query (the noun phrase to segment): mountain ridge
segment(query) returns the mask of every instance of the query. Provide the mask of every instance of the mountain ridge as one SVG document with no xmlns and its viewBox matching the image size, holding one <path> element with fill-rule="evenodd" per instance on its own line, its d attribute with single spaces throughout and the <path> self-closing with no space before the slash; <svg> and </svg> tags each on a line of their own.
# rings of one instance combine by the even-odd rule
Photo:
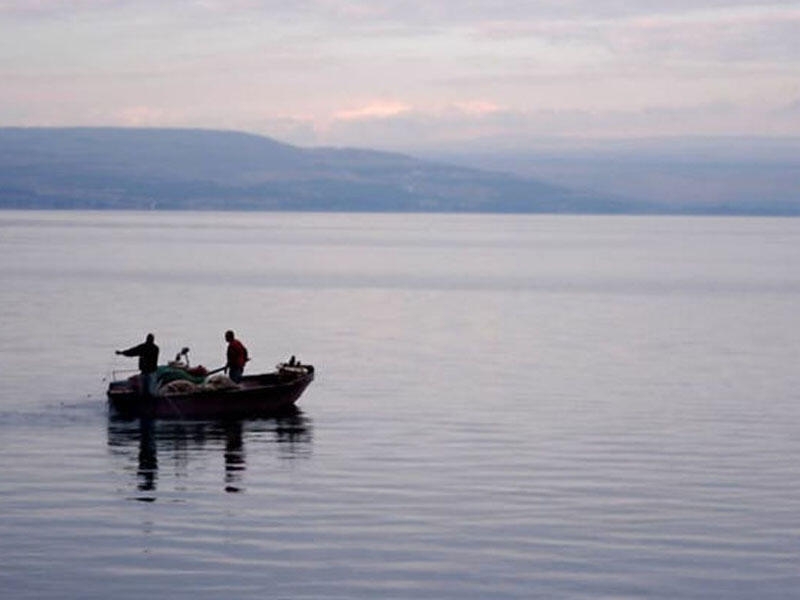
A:
<svg viewBox="0 0 800 600">
<path fill-rule="evenodd" d="M 254 134 L 200 129 L 157 129 L 76 127 L 72 128 L 0 128 L 0 208 L 186 209 L 489 212 L 621 212 L 632 209 L 630 204 L 601 198 L 524 177 L 428 161 L 401 154 L 352 148 L 302 148 Z"/>
<path fill-rule="evenodd" d="M 265 210 L 415 212 L 584 213 L 658 213 L 658 205 L 578 190 L 529 177 L 422 159 L 403 154 L 355 148 L 303 148 L 255 134 L 225 130 L 91 127 L 27 128 L 0 128 L 0 208 L 81 209 Z"/>
</svg>

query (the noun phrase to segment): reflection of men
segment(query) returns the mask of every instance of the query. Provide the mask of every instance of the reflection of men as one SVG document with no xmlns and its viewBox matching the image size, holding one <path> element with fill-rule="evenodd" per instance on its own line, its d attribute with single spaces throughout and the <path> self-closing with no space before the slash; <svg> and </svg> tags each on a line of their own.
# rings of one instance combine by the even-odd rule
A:
<svg viewBox="0 0 800 600">
<path fill-rule="evenodd" d="M 148 333 L 145 342 L 126 350 L 117 350 L 116 354 L 130 357 L 139 356 L 140 384 L 140 391 L 143 396 L 153 395 L 155 382 L 155 373 L 157 369 L 159 350 L 158 346 L 154 342 L 154 337 L 152 333 Z"/>
<path fill-rule="evenodd" d="M 241 381 L 245 364 L 249 360 L 247 350 L 244 346 L 235 336 L 233 330 L 228 330 L 225 334 L 225 339 L 228 343 L 227 352 L 227 360 L 225 368 L 231 380 L 238 384 Z"/>
</svg>

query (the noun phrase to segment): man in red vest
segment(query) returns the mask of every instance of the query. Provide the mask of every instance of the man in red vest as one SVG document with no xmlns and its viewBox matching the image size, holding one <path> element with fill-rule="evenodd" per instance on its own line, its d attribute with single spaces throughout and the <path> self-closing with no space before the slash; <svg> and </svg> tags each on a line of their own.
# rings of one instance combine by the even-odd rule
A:
<svg viewBox="0 0 800 600">
<path fill-rule="evenodd" d="M 247 350 L 243 344 L 236 338 L 232 329 L 225 332 L 225 339 L 228 343 L 227 352 L 227 361 L 225 366 L 225 370 L 228 374 L 231 380 L 238 384 L 241 381 L 245 364 L 249 359 Z"/>
</svg>

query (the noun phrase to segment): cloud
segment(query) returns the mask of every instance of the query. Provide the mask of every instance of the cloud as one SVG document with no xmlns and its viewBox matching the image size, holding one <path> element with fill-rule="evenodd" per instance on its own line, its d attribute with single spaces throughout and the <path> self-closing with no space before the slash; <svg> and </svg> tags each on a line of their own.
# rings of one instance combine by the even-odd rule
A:
<svg viewBox="0 0 800 600">
<path fill-rule="evenodd" d="M 460 2 L 427 2 L 415 0 L 243 0 L 0 0 L 0 15 L 24 15 L 32 18 L 91 13 L 119 19 L 143 16 L 145 23 L 163 21 L 178 35 L 189 27 L 200 27 L 214 37 L 221 27 L 241 26 L 275 35 L 291 33 L 316 48 L 328 40 L 350 48 L 358 39 L 389 49 L 391 40 L 411 40 L 427 37 L 446 39 L 452 46 L 458 36 L 507 46 L 517 40 L 546 43 L 564 52 L 576 47 L 586 48 L 585 54 L 608 50 L 619 56 L 642 59 L 663 58 L 730 60 L 772 57 L 789 61 L 800 61 L 800 4 L 795 0 L 773 0 L 767 4 L 756 0 L 639 0 L 635 2 L 619 0 L 568 0 L 532 3 L 527 0 L 464 0 Z M 231 36 L 238 37 L 239 31 L 221 31 L 222 37 Z"/>
<path fill-rule="evenodd" d="M 665 134 L 694 128 L 698 131 L 798 132 L 786 103 L 797 96 L 797 75 L 800 65 L 800 1 L 716 0 L 473 0 L 428 2 L 413 0 L 0 0 L 0 80 L 6 84 L 0 101 L 7 124 L 51 122 L 237 128 L 309 143 L 319 140 L 339 144 L 457 143 L 462 140 L 547 135 Z"/>
<path fill-rule="evenodd" d="M 756 112 L 731 104 L 717 102 L 708 104 L 678 107 L 653 105 L 638 109 L 581 110 L 577 109 L 514 110 L 498 109 L 490 112 L 470 113 L 453 106 L 444 110 L 412 110 L 378 120 L 351 120 L 334 122 L 324 131 L 320 131 L 319 143 L 337 145 L 364 145 L 392 150 L 412 151 L 416 149 L 513 148 L 535 147 L 541 141 L 560 137 L 577 139 L 594 138 L 598 139 L 711 135 L 800 135 L 800 123 L 789 129 L 772 120 L 768 110 Z"/>
<path fill-rule="evenodd" d="M 333 119 L 345 121 L 381 119 L 420 111 L 409 104 L 401 101 L 379 100 L 354 108 L 338 111 L 333 114 Z M 449 113 L 457 113 L 475 116 L 488 115 L 497 113 L 503 110 L 498 104 L 485 100 L 467 99 L 455 101 L 440 109 L 433 107 L 428 108 L 426 112 L 433 115 L 444 116 Z"/>
<path fill-rule="evenodd" d="M 778 107 L 775 111 L 776 114 L 781 115 L 792 116 L 790 115 L 796 116 L 800 115 L 800 97 L 794 100 L 786 103 L 782 106 Z"/>
<path fill-rule="evenodd" d="M 96 10 L 102 10 L 123 5 L 122 0 L 0 0 L 0 15 L 35 16 L 43 16 L 85 12 Z"/>
<path fill-rule="evenodd" d="M 0 0 L 0 13 L 24 13 L 41 14 L 103 10 L 113 7 L 128 7 L 138 10 L 149 10 L 158 7 L 184 14 L 188 11 L 205 11 L 217 14 L 268 14 L 281 16 L 291 14 L 330 20 L 426 25 L 447 26 L 506 20 L 514 22 L 534 22 L 546 19 L 611 19 L 650 15 L 684 14 L 688 12 L 762 11 L 797 8 L 797 0 L 772 0 L 767 3 L 757 0 L 641 0 L 634 2 L 626 0 L 554 0 L 533 3 L 528 0 L 470 0 L 433 2 L 422 0 L 295 0 L 289 3 L 282 0 Z"/>
<path fill-rule="evenodd" d="M 117 113 L 115 120 L 125 126 L 158 126 L 166 124 L 169 120 L 164 110 L 160 108 L 148 106 L 131 106 L 120 109 Z"/>
<path fill-rule="evenodd" d="M 499 112 L 503 109 L 499 105 L 493 102 L 482 100 L 465 100 L 463 101 L 457 101 L 453 104 L 454 108 L 466 114 L 478 116 L 481 115 L 491 115 Z"/>
<path fill-rule="evenodd" d="M 795 2 L 784 6 L 758 7 L 751 5 L 715 7 L 699 5 L 678 13 L 673 5 L 670 11 L 639 12 L 634 14 L 599 17 L 576 15 L 567 18 L 543 20 L 493 20 L 482 23 L 477 35 L 504 43 L 511 39 L 541 39 L 553 44 L 582 44 L 611 49 L 615 54 L 647 60 L 655 57 L 672 57 L 697 59 L 706 58 L 718 59 L 772 57 L 795 61 L 800 58 L 800 37 L 796 34 L 800 26 L 800 7 Z"/>
<path fill-rule="evenodd" d="M 336 112 L 333 116 L 334 120 L 343 121 L 382 119 L 395 116 L 410 111 L 412 107 L 406 103 L 398 101 L 384 101 L 378 100 L 365 105 Z"/>
</svg>

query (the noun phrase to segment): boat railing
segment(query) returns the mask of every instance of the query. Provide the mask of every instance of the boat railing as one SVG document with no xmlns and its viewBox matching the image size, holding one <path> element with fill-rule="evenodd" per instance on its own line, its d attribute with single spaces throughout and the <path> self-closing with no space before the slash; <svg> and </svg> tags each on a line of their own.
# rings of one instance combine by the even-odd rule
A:
<svg viewBox="0 0 800 600">
<path fill-rule="evenodd" d="M 118 380 L 120 377 L 120 375 L 127 374 L 137 373 L 140 371 L 137 369 L 116 369 L 111 371 L 111 380 L 114 381 Z"/>
</svg>

